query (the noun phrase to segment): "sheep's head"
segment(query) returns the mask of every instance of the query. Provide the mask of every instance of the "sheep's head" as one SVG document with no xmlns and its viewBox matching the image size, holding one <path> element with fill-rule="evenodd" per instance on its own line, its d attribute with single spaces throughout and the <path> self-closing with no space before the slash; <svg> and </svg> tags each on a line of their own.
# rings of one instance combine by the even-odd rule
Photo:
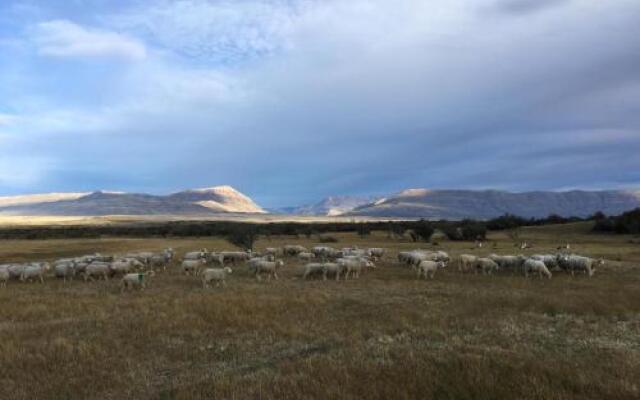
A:
<svg viewBox="0 0 640 400">
<path fill-rule="evenodd" d="M 231 274 L 233 272 L 231 268 L 229 267 L 225 267 L 224 270 L 226 273 Z"/>
</svg>

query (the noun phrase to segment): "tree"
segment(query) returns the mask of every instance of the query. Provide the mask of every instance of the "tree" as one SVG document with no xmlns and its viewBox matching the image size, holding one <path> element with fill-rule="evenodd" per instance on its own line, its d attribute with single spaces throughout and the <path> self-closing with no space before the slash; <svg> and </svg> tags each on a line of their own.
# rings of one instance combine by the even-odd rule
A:
<svg viewBox="0 0 640 400">
<path fill-rule="evenodd" d="M 431 223 L 422 219 L 416 224 L 413 230 L 419 238 L 420 238 L 424 241 L 428 241 L 433 234 L 435 230 Z M 414 240 L 414 242 L 416 241 L 418 240 Z"/>
<path fill-rule="evenodd" d="M 226 239 L 231 243 L 245 250 L 252 250 L 254 243 L 258 236 L 258 230 L 254 225 L 250 224 L 244 225 L 239 225 L 232 228 L 230 232 L 226 235 Z"/>
</svg>

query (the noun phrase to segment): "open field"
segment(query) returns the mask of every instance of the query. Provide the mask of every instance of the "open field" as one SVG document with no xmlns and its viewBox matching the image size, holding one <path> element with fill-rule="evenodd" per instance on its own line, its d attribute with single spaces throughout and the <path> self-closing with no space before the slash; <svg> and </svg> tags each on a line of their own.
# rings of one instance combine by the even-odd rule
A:
<svg viewBox="0 0 640 400">
<path fill-rule="evenodd" d="M 288 259 L 280 280 L 256 282 L 242 266 L 235 269 L 226 289 L 203 290 L 197 278 L 180 275 L 176 268 L 157 275 L 146 291 L 120 295 L 117 280 L 86 283 L 49 280 L 43 285 L 11 282 L 0 296 L 0 399 L 234 399 L 335 399 L 640 399 L 640 245 L 629 243 L 630 236 L 591 235 L 587 223 L 521 229 L 520 238 L 535 245 L 524 253 L 555 252 L 557 245 L 571 243 L 571 251 L 608 259 L 592 279 L 556 273 L 551 281 L 509 275 L 487 276 L 458 273 L 453 266 L 438 272 L 434 281 L 417 281 L 412 271 L 394 264 L 396 252 L 418 247 L 443 249 L 451 253 L 519 253 L 506 233 L 491 233 L 485 249 L 474 250 L 471 243 L 443 241 L 437 246 L 388 239 L 385 233 L 377 232 L 363 239 L 353 234 L 335 234 L 341 241 L 331 246 L 385 247 L 390 250 L 385 261 L 356 281 L 303 281 L 295 279 L 297 262 Z M 179 257 L 185 250 L 234 248 L 219 238 L 177 239 L 105 239 L 0 241 L 0 262 L 52 259 L 95 252 L 112 253 L 173 247 Z M 258 241 L 256 250 L 288 244 L 315 245 L 314 238 L 274 237 Z"/>
</svg>

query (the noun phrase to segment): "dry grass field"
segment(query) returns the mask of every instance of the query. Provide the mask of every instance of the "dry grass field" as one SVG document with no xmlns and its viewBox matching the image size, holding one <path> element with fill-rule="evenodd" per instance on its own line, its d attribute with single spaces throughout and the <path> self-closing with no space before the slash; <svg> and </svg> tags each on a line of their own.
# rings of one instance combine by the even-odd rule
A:
<svg viewBox="0 0 640 400">
<path fill-rule="evenodd" d="M 303 281 L 295 278 L 297 262 L 288 259 L 280 280 L 256 282 L 242 266 L 235 269 L 226 288 L 204 290 L 195 278 L 181 275 L 176 268 L 156 275 L 147 291 L 120 294 L 117 280 L 86 283 L 77 280 L 66 284 L 51 278 L 43 284 L 11 282 L 0 293 L 0 399 L 510 399 L 640 399 L 640 245 L 629 243 L 630 237 L 589 234 L 587 224 L 524 228 L 520 237 L 535 244 L 529 253 L 554 251 L 557 245 L 569 242 L 574 252 L 608 259 L 592 279 L 556 273 L 551 281 L 504 274 L 489 276 L 459 273 L 452 267 L 438 273 L 433 281 L 417 281 L 412 271 L 394 264 L 397 251 L 419 247 L 443 249 L 454 255 L 462 253 L 519 253 L 505 233 L 492 233 L 485 249 L 473 251 L 472 244 L 444 241 L 437 246 L 388 239 L 385 233 L 377 232 L 364 239 L 350 234 L 339 235 L 335 247 L 378 246 L 390 249 L 386 260 L 356 281 Z M 178 253 L 203 247 L 222 250 L 234 248 L 222 239 L 129 239 L 109 238 L 84 240 L 0 241 L 0 261 L 46 260 L 94 252 L 115 253 L 137 250 L 157 250 L 171 245 Z M 257 249 L 291 243 L 314 246 L 313 238 L 275 237 L 257 242 Z"/>
</svg>

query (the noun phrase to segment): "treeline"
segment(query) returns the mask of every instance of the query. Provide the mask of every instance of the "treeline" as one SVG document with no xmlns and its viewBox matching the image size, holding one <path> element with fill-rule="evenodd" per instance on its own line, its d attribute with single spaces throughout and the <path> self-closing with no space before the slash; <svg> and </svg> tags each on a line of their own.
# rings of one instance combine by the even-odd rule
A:
<svg viewBox="0 0 640 400">
<path fill-rule="evenodd" d="M 468 220 L 462 221 L 430 221 L 420 220 L 415 221 L 338 222 L 314 223 L 283 222 L 265 223 L 255 223 L 224 221 L 203 221 L 199 222 L 187 221 L 155 223 L 141 223 L 87 226 L 86 225 L 0 228 L 0 239 L 53 239 L 76 238 L 123 237 L 204 237 L 215 236 L 228 238 L 234 242 L 242 242 L 246 236 L 260 236 L 283 235 L 311 237 L 316 235 L 320 240 L 331 242 L 330 233 L 354 232 L 363 237 L 368 235 L 373 231 L 383 231 L 394 237 L 403 236 L 415 241 L 428 240 L 436 230 L 440 230 L 453 240 L 482 239 L 486 234 L 486 223 Z"/>
<path fill-rule="evenodd" d="M 624 213 L 618 216 L 612 216 L 608 217 L 601 213 L 596 214 L 594 217 L 595 220 L 594 231 L 601 232 L 606 232 L 624 234 L 640 234 L 640 208 L 635 209 Z"/>
</svg>

